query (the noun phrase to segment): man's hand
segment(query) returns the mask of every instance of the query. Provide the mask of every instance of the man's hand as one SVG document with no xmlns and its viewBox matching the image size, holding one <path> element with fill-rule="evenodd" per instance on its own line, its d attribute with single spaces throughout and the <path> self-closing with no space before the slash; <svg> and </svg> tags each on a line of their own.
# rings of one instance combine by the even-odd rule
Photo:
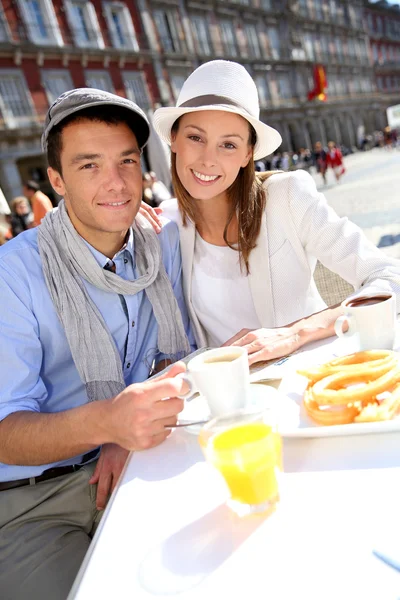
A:
<svg viewBox="0 0 400 600">
<path fill-rule="evenodd" d="M 301 347 L 304 343 L 301 334 L 290 327 L 284 327 L 282 328 L 267 329 L 265 328 L 255 330 L 243 329 L 234 336 L 225 342 L 222 346 L 240 346 L 246 348 L 249 356 L 249 366 L 257 362 L 281 357 L 289 354 Z"/>
<path fill-rule="evenodd" d="M 158 207 L 153 208 L 146 203 L 142 201 L 138 212 L 149 221 L 156 233 L 160 233 L 162 225 L 158 215 L 162 214 L 162 209 Z"/>
<path fill-rule="evenodd" d="M 113 491 L 127 459 L 129 451 L 114 444 L 105 444 L 102 447 L 98 461 L 93 475 L 89 481 L 89 484 L 98 484 L 96 500 L 96 505 L 98 510 L 104 509 L 109 497 Z"/>
<path fill-rule="evenodd" d="M 104 427 L 111 441 L 128 450 L 141 450 L 153 447 L 165 440 L 171 432 L 170 427 L 176 423 L 178 414 L 183 410 L 183 400 L 177 397 L 187 391 L 187 384 L 180 378 L 175 376 L 186 371 L 185 363 L 176 362 L 167 373 L 150 381 L 131 385 L 109 402 L 108 409 L 106 413 L 107 417 Z"/>
</svg>

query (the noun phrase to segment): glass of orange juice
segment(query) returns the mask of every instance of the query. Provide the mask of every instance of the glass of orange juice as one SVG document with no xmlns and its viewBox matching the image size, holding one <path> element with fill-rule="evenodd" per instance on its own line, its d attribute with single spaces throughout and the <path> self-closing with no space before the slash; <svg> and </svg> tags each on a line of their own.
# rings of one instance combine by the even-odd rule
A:
<svg viewBox="0 0 400 600">
<path fill-rule="evenodd" d="M 268 513 L 273 509 L 279 500 L 279 475 L 282 468 L 282 448 L 280 435 L 277 430 L 276 421 L 272 411 L 250 412 L 242 410 L 228 415 L 214 418 L 203 427 L 199 435 L 199 441 L 206 459 L 217 468 L 224 478 L 230 492 L 229 506 L 239 515 L 258 514 Z"/>
</svg>

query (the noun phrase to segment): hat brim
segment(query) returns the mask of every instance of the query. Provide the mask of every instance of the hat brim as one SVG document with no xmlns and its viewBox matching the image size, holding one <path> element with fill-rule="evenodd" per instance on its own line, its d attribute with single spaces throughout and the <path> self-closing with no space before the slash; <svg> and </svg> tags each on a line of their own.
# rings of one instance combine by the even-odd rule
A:
<svg viewBox="0 0 400 600">
<path fill-rule="evenodd" d="M 171 130 L 175 121 L 183 115 L 189 113 L 216 110 L 238 114 L 247 120 L 253 127 L 257 136 L 257 141 L 254 150 L 254 160 L 259 160 L 273 153 L 282 144 L 282 138 L 278 131 L 237 108 L 230 105 L 210 105 L 198 107 L 163 107 L 156 110 L 153 117 L 153 124 L 155 129 L 158 134 L 167 144 L 171 145 Z"/>
</svg>

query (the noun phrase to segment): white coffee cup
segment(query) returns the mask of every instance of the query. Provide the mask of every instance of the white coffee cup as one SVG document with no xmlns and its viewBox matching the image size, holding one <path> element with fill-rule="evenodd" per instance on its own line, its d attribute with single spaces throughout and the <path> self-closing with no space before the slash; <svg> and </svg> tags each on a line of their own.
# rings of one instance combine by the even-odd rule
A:
<svg viewBox="0 0 400 600">
<path fill-rule="evenodd" d="M 379 292 L 362 295 L 348 299 L 341 303 L 345 314 L 339 317 L 335 323 L 335 332 L 338 337 L 349 338 L 353 336 L 358 350 L 383 349 L 387 349 L 392 350 L 395 342 L 396 326 L 396 298 L 394 294 L 385 291 Z M 344 323 L 348 325 L 348 330 L 344 333 L 343 328 Z"/>
<path fill-rule="evenodd" d="M 197 392 L 204 396 L 208 404 L 212 416 L 219 416 L 246 407 L 248 403 L 250 384 L 248 358 L 247 349 L 232 346 L 213 349 L 205 352 L 190 360 L 187 366 L 187 372 L 179 376 L 189 385 L 189 391 L 180 397 L 187 398 Z"/>
</svg>

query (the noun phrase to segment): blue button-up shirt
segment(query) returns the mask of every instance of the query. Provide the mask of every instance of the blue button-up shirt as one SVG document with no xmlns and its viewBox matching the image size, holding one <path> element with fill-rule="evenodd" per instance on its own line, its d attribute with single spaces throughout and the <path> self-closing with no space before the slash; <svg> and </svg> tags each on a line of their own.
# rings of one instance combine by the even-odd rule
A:
<svg viewBox="0 0 400 600">
<path fill-rule="evenodd" d="M 38 249 L 36 228 L 20 235 L 0 248 L 0 421 L 12 413 L 18 411 L 31 411 L 47 413 L 64 411 L 85 404 L 87 400 L 85 390 L 74 363 L 64 330 L 59 320 L 45 283 Z M 126 385 L 146 380 L 152 363 L 162 358 L 157 347 L 158 327 L 149 301 L 145 292 L 125 296 L 103 291 L 84 281 L 85 286 L 91 298 L 98 308 L 111 333 L 121 358 Z M 181 285 L 181 262 L 178 231 L 175 223 L 166 223 L 158 237 L 161 246 L 164 265 L 182 313 L 185 328 L 192 348 L 195 343 L 191 333 Z M 75 456 L 68 460 L 41 466 L 17 466 L 0 463 L 0 482 L 37 476 L 49 467 L 80 463 L 83 456 Z M 117 274 L 128 281 L 137 278 L 134 254 L 134 238 L 131 232 L 125 247 L 113 257 Z M 110 260 L 92 247 L 87 245 L 101 267 L 108 265 Z"/>
</svg>

